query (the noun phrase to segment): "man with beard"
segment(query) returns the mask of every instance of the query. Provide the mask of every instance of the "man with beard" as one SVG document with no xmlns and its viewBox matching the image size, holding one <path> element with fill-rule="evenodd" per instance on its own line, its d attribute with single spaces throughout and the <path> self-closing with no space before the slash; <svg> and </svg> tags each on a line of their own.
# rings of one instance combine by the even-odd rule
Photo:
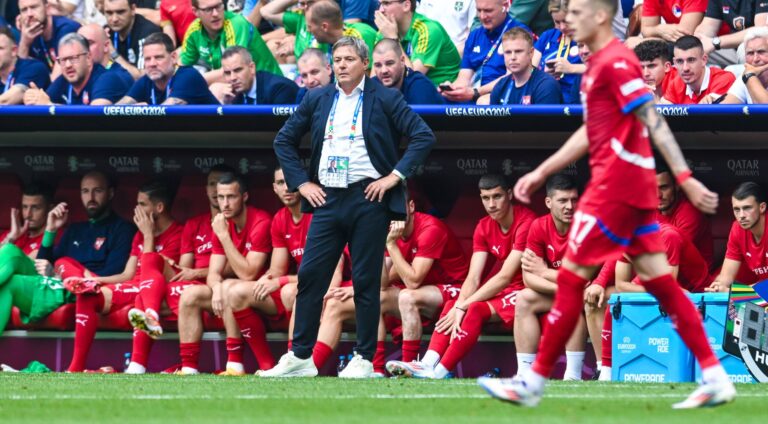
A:
<svg viewBox="0 0 768 424">
<path fill-rule="evenodd" d="M 32 183 L 24 187 L 21 200 L 21 209 L 11 208 L 11 225 L 9 230 L 0 235 L 0 246 L 7 244 L 13 244 L 19 248 L 28 256 L 33 259 L 36 257 L 43 236 L 48 212 L 53 208 L 53 188 L 44 183 Z"/>
<path fill-rule="evenodd" d="M 437 91 L 431 81 L 421 73 L 406 66 L 406 58 L 400 45 L 396 40 L 388 39 L 383 39 L 376 44 L 373 53 L 373 69 L 376 76 L 374 79 L 380 82 L 387 87 L 400 90 L 408 104 L 444 104 L 443 98 Z"/>
<path fill-rule="evenodd" d="M 104 13 L 107 19 L 107 33 L 111 42 L 110 52 L 112 60 L 118 61 L 136 78 L 140 77 L 144 68 L 143 45 L 149 35 L 163 31 L 162 29 L 141 15 L 136 13 L 136 0 L 105 0 L 104 5 Z"/>
<path fill-rule="evenodd" d="M 151 35 L 144 39 L 143 46 L 143 58 L 146 75 L 137 80 L 127 93 L 117 104 L 181 105 L 188 104 L 220 104 L 211 93 L 203 77 L 194 68 L 187 66 L 176 67 L 177 55 L 174 51 L 173 42 L 167 34 L 158 32 Z"/>
<path fill-rule="evenodd" d="M 81 26 L 77 22 L 62 16 L 52 16 L 47 13 L 47 0 L 19 0 L 18 4 L 20 13 L 17 26 L 21 33 L 18 54 L 20 58 L 33 58 L 43 61 L 47 66 L 49 71 L 53 71 L 57 60 L 59 42 L 65 35 L 75 32 Z"/>
<path fill-rule="evenodd" d="M 50 83 L 49 71 L 43 63 L 37 60 L 19 58 L 17 44 L 10 29 L 0 26 L 0 88 L 0 105 L 14 105 L 23 103 L 23 95 L 32 83 L 42 88 L 47 88 Z"/>
</svg>

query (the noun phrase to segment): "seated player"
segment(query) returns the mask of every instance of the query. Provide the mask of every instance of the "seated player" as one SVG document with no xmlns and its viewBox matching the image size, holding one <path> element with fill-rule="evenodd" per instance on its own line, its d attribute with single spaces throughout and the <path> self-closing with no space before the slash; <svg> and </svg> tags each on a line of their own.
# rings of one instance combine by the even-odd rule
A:
<svg viewBox="0 0 768 424">
<path fill-rule="evenodd" d="M 224 51 L 222 58 L 222 66 L 224 78 L 227 84 L 222 99 L 222 104 L 252 105 L 293 104 L 298 91 L 298 86 L 292 81 L 287 78 L 264 71 L 257 71 L 249 52 L 245 48 L 238 46 L 233 46 Z"/>
<path fill-rule="evenodd" d="M 765 237 L 766 221 L 766 196 L 763 188 L 754 182 L 746 182 L 739 185 L 732 194 L 732 206 L 734 215 L 736 219 L 730 230 L 725 257 L 720 273 L 706 291 L 721 292 L 728 292 L 734 281 L 744 284 L 752 284 L 765 279 L 768 268 L 768 250 L 766 246 L 768 237 Z M 740 272 L 743 265 L 749 272 Z"/>
<path fill-rule="evenodd" d="M 201 341 L 203 329 L 202 311 L 208 311 L 223 320 L 227 336 L 226 343 L 228 358 L 224 375 L 244 375 L 243 359 L 243 342 L 239 328 L 230 308 L 225 307 L 228 285 L 225 279 L 233 277 L 245 281 L 255 280 L 263 273 L 271 248 L 269 233 L 272 218 L 265 211 L 247 206 L 248 197 L 247 186 L 244 178 L 233 173 L 225 173 L 220 178 L 216 187 L 219 206 L 221 212 L 214 217 L 211 225 L 214 233 L 213 244 L 206 284 L 187 286 L 181 295 L 179 313 L 179 328 L 180 352 L 182 363 L 181 375 L 197 374 Z"/>
<path fill-rule="evenodd" d="M 323 51 L 315 48 L 307 48 L 297 60 L 297 66 L 299 75 L 304 86 L 299 89 L 297 94 L 295 103 L 299 104 L 308 91 L 317 88 L 325 86 L 331 83 L 333 76 L 332 70 L 327 57 Z"/>
<path fill-rule="evenodd" d="M 488 322 L 501 322 L 511 330 L 513 326 L 515 310 L 515 299 L 519 291 L 524 288 L 521 269 L 521 262 L 530 226 L 536 217 L 534 213 L 524 206 L 512 204 L 512 188 L 503 176 L 489 174 L 481 177 L 478 185 L 483 205 L 488 215 L 478 222 L 473 237 L 473 252 L 467 277 L 462 286 L 458 299 L 447 303 L 443 309 L 440 320 L 436 324 L 427 352 L 421 360 L 412 362 L 394 361 L 387 362 L 387 369 L 391 374 L 427 378 L 444 378 L 472 348 L 477 341 L 483 325 Z M 490 255 L 496 259 L 495 269 L 484 279 L 483 274 Z"/>
<path fill-rule="evenodd" d="M 288 330 L 292 335 L 292 328 L 289 324 L 297 291 L 297 278 L 296 273 L 300 265 L 312 216 L 301 212 L 301 199 L 298 193 L 288 191 L 282 169 L 278 165 L 273 174 L 273 190 L 285 206 L 274 215 L 271 225 L 271 235 L 272 251 L 269 268 L 257 281 L 229 280 L 226 301 L 233 314 L 242 334 L 257 359 L 260 370 L 271 369 L 276 364 L 268 345 L 263 318 L 278 326 Z"/>
<path fill-rule="evenodd" d="M 53 189 L 45 183 L 35 182 L 25 186 L 22 192 L 21 209 L 11 208 L 11 221 L 9 230 L 0 235 L 0 246 L 12 243 L 32 259 L 35 259 L 41 244 L 46 224 L 48 214 L 54 206 Z"/>
<path fill-rule="evenodd" d="M 174 221 L 170 215 L 172 196 L 167 184 L 157 181 L 150 181 L 139 188 L 134 216 L 134 222 L 139 230 L 130 245 L 130 256 L 122 272 L 114 275 L 102 276 L 91 275 L 84 265 L 68 258 L 58 259 L 56 266 L 62 277 L 65 288 L 77 296 L 76 311 L 75 345 L 72 360 L 68 368 L 68 372 L 81 372 L 85 370 L 88 354 L 97 329 L 99 315 L 105 315 L 129 305 L 135 305 L 141 313 L 144 330 L 157 335 L 162 334 L 157 313 L 164 295 L 166 278 L 173 275 L 169 266 L 178 263 L 182 226 Z M 135 331 L 131 364 L 125 372 L 132 373 L 144 373 L 152 339 L 142 331 Z M 133 325 L 137 326 L 135 312 L 131 311 L 129 317 Z"/>
<path fill-rule="evenodd" d="M 145 38 L 142 46 L 145 75 L 138 79 L 118 104 L 178 105 L 193 104 L 219 104 L 218 100 L 211 94 L 204 79 L 197 70 L 189 66 L 176 66 L 177 58 L 172 41 L 166 33 L 154 33 Z"/>
<path fill-rule="evenodd" d="M 596 360 L 596 369 L 599 381 L 611 381 L 611 332 L 612 326 L 610 310 L 607 306 L 608 299 L 615 291 L 615 276 L 616 260 L 612 260 L 605 263 L 597 276 L 584 290 L 584 310 L 586 323 Z"/>
<path fill-rule="evenodd" d="M 33 82 L 37 88 L 46 89 L 50 83 L 49 71 L 41 61 L 34 59 L 26 59 L 18 57 L 18 48 L 12 32 L 7 28 L 0 25 L 0 84 L 3 88 L 0 92 L 0 105 L 14 105 L 23 104 L 23 96 Z"/>
<path fill-rule="evenodd" d="M 518 374 L 532 366 L 541 335 L 539 316 L 551 310 L 557 286 L 556 281 L 557 271 L 560 267 L 567 245 L 567 240 L 578 198 L 578 192 L 575 182 L 564 174 L 556 174 L 547 181 L 545 202 L 550 213 L 535 220 L 531 225 L 528 236 L 526 248 L 522 258 L 523 279 L 526 288 L 519 292 L 516 299 L 514 329 L 517 358 Z M 580 316 L 580 323 L 566 345 L 566 368 L 563 380 L 581 380 L 585 352 L 586 330 L 583 320 Z"/>
</svg>

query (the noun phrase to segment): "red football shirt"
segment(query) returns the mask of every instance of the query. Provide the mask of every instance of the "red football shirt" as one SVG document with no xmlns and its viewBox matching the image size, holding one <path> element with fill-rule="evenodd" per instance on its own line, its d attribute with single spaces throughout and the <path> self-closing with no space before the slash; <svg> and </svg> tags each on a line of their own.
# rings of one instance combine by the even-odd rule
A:
<svg viewBox="0 0 768 424">
<path fill-rule="evenodd" d="M 742 229 L 738 222 L 734 222 L 730 231 L 727 246 L 725 258 L 741 262 L 743 267 L 745 264 L 752 272 L 757 280 L 754 281 L 760 281 L 768 277 L 768 238 L 765 234 L 759 242 L 755 241 L 751 231 Z"/>
<path fill-rule="evenodd" d="M 693 242 L 708 265 L 711 266 L 713 259 L 713 242 L 710 221 L 687 200 L 682 193 L 678 193 L 679 199 L 666 216 L 658 212 L 657 217 L 659 222 L 671 225 L 675 227 L 686 237 Z"/>
<path fill-rule="evenodd" d="M 272 248 L 283 248 L 287 249 L 296 266 L 299 266 L 303 257 L 306 240 L 312 217 L 312 214 L 304 213 L 298 223 L 294 222 L 290 209 L 284 207 L 274 215 L 271 226 L 271 236 Z"/>
<path fill-rule="evenodd" d="M 645 0 L 642 5 L 642 17 L 654 17 L 659 16 L 663 18 L 665 23 L 670 24 L 678 24 L 683 14 L 688 13 L 693 13 L 697 12 L 702 13 L 706 12 L 708 0 Z"/>
<path fill-rule="evenodd" d="M 544 259 L 549 268 L 555 269 L 559 269 L 562 264 L 562 260 L 567 248 L 568 236 L 568 232 L 562 235 L 558 234 L 552 214 L 548 214 L 538 218 L 531 224 L 527 241 L 527 248 L 539 257 Z"/>
<path fill-rule="evenodd" d="M 44 232 L 42 232 L 37 236 L 33 237 L 29 237 L 29 233 L 25 233 L 17 239 L 12 243 L 24 252 L 24 253 L 28 255 L 32 252 L 39 249 L 41 245 L 42 239 Z M 4 231 L 0 237 L 0 241 L 4 240 L 8 236 L 9 231 Z M 57 240 L 62 232 L 64 231 L 57 231 Z"/>
<path fill-rule="evenodd" d="M 664 99 L 674 104 L 698 104 L 704 97 L 709 96 L 719 97 L 726 94 L 735 80 L 735 76 L 730 72 L 714 67 L 708 66 L 699 93 L 689 92 L 687 86 L 679 76 L 671 80 L 664 92 Z"/>
<path fill-rule="evenodd" d="M 177 222 L 173 221 L 167 229 L 155 237 L 155 252 L 176 262 L 178 262 L 180 256 L 181 238 L 183 230 L 183 226 Z M 141 269 L 141 255 L 143 252 L 143 246 L 144 238 L 141 231 L 137 231 L 133 239 L 130 256 L 134 256 L 138 258 L 137 266 L 135 274 L 135 277 L 139 277 Z"/>
<path fill-rule="evenodd" d="M 189 0 L 161 0 L 160 9 L 160 17 L 161 21 L 170 21 L 173 25 L 177 40 L 176 44 L 179 46 L 183 43 L 184 37 L 189 26 L 196 18 L 196 16 Z"/>
<path fill-rule="evenodd" d="M 616 264 L 617 260 L 610 260 L 603 265 L 597 277 L 593 280 L 593 284 L 601 286 L 604 288 L 616 285 L 615 284 L 615 272 Z"/>
<path fill-rule="evenodd" d="M 615 38 L 610 43 L 590 57 L 587 70 L 582 80 L 582 91 L 584 95 L 584 115 L 589 141 L 589 159 L 591 179 L 583 196 L 582 202 L 601 202 L 610 201 L 623 203 L 641 209 L 655 209 L 658 205 L 655 174 L 655 164 L 646 130 L 640 120 L 632 114 L 633 110 L 645 103 L 653 100 L 644 83 L 639 62 L 635 54 Z"/>
<path fill-rule="evenodd" d="M 406 261 L 410 263 L 417 257 L 433 259 L 433 263 L 427 275 L 423 280 L 423 284 L 446 284 L 461 283 L 466 277 L 469 265 L 469 260 L 460 243 L 451 230 L 440 220 L 430 215 L 417 212 L 413 215 L 413 231 L 408 239 L 398 239 L 397 244 Z"/>
<path fill-rule="evenodd" d="M 185 223 L 181 241 L 181 255 L 189 253 L 194 254 L 194 263 L 193 268 L 198 269 L 208 268 L 210 261 L 210 257 L 215 236 L 211 226 L 212 217 L 210 213 L 206 213 L 191 218 Z"/>
<path fill-rule="evenodd" d="M 538 217 L 530 209 L 519 205 L 512 205 L 514 218 L 512 225 L 505 234 L 498 223 L 489 216 L 484 217 L 478 222 L 473 235 L 473 252 L 487 252 L 496 258 L 498 264 L 502 264 L 513 250 L 523 252 L 525 249 L 531 223 Z M 506 290 L 522 290 L 524 286 L 521 268 L 514 276 L 510 284 Z"/>
<path fill-rule="evenodd" d="M 247 255 L 248 252 L 254 252 L 271 253 L 271 247 L 270 231 L 271 221 L 271 216 L 265 211 L 252 207 L 247 207 L 245 213 L 247 214 L 244 228 L 238 232 L 233 221 L 229 220 L 229 233 L 234 245 L 242 255 Z M 213 236 L 213 243 L 212 254 L 226 255 L 218 237 Z"/>
</svg>

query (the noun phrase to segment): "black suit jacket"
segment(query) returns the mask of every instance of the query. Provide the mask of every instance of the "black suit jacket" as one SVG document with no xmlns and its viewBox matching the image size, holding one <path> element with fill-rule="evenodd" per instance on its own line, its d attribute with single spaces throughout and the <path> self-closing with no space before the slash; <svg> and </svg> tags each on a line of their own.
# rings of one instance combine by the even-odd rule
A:
<svg viewBox="0 0 768 424">
<path fill-rule="evenodd" d="M 271 105 L 294 104 L 299 88 L 294 82 L 287 78 L 264 71 L 257 71 L 256 74 L 256 100 L 258 105 Z M 243 104 L 245 94 L 240 94 L 234 99 L 233 104 Z"/>
<path fill-rule="evenodd" d="M 384 177 L 395 169 L 406 177 L 412 176 L 417 167 L 424 162 L 435 142 L 435 135 L 418 114 L 412 111 L 399 91 L 387 88 L 366 76 L 363 97 L 363 134 L 366 146 L 372 165 Z M 297 109 L 280 130 L 274 141 L 274 149 L 281 165 L 290 190 L 296 191 L 299 185 L 308 182 L 319 183 L 318 170 L 327 121 L 337 88 L 334 84 L 308 92 Z M 405 215 L 405 207 L 406 191 L 405 184 L 400 184 L 388 193 L 388 206 L 393 219 L 403 219 Z M 299 153 L 299 146 L 302 138 L 308 131 L 311 136 L 311 156 L 309 169 L 303 169 Z M 399 147 L 402 137 L 408 137 L 409 143 L 401 159 L 399 153 Z M 311 205 L 304 200 L 302 209 L 306 212 L 312 212 Z"/>
</svg>

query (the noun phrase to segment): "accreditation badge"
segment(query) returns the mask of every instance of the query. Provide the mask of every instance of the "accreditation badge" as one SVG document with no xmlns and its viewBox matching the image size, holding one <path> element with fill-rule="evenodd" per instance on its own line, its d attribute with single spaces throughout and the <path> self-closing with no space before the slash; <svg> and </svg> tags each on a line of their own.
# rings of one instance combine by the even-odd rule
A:
<svg viewBox="0 0 768 424">
<path fill-rule="evenodd" d="M 326 170 L 326 179 L 325 186 L 336 188 L 347 188 L 348 182 L 349 156 L 343 156 L 331 155 L 327 157 Z"/>
</svg>

